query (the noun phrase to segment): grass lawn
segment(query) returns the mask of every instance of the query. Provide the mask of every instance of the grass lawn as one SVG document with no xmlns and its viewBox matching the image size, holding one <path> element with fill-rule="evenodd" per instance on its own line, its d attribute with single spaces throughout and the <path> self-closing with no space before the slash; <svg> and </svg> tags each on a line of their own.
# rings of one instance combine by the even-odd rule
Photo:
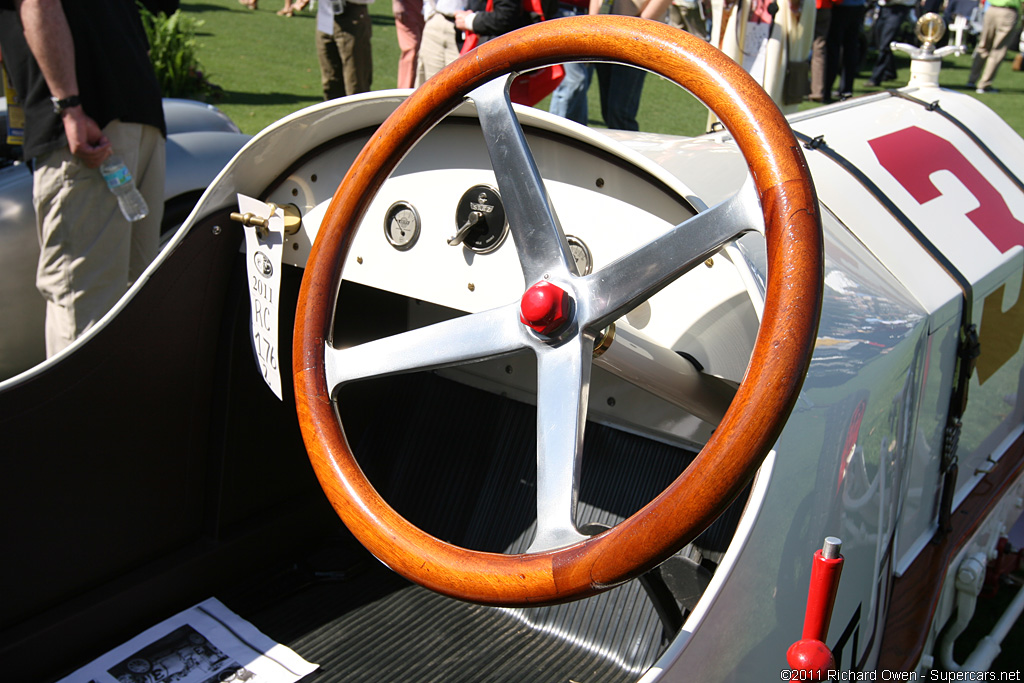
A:
<svg viewBox="0 0 1024 683">
<path fill-rule="evenodd" d="M 222 98 L 214 102 L 246 132 L 254 134 L 285 115 L 321 100 L 319 70 L 314 46 L 315 14 L 308 10 L 289 18 L 276 16 L 284 0 L 259 0 L 259 9 L 252 12 L 235 0 L 182 1 L 182 12 L 202 23 L 197 30 L 200 59 L 209 79 L 224 90 Z M 643 130 L 694 136 L 703 132 L 706 118 L 702 105 L 670 83 L 649 74 L 646 81 L 638 119 Z M 390 0 L 376 0 L 369 6 L 373 23 L 374 89 L 395 88 L 398 48 Z M 1002 92 L 975 96 L 997 111 L 1016 130 L 1024 135 L 1024 72 L 1013 72 L 1008 63 L 1016 53 L 1010 52 L 994 84 Z M 945 87 L 964 88 L 971 59 L 970 55 L 945 59 L 940 81 Z M 591 123 L 600 127 L 598 89 L 595 82 L 590 91 Z M 909 80 L 909 58 L 900 59 L 899 79 L 893 85 Z M 859 94 L 878 90 L 863 86 L 870 72 L 870 60 L 854 92 Z"/>
<path fill-rule="evenodd" d="M 314 41 L 315 31 L 315 14 L 308 10 L 289 18 L 276 15 L 284 0 L 260 0 L 258 9 L 252 12 L 235 0 L 201 0 L 181 3 L 182 12 L 201 22 L 196 32 L 199 45 L 199 58 L 209 80 L 223 89 L 223 97 L 212 102 L 226 113 L 247 133 L 255 133 L 286 115 L 322 100 L 319 70 Z M 390 0 L 378 0 L 370 6 L 373 21 L 374 89 L 394 88 L 396 84 L 395 66 L 399 55 Z"/>
</svg>

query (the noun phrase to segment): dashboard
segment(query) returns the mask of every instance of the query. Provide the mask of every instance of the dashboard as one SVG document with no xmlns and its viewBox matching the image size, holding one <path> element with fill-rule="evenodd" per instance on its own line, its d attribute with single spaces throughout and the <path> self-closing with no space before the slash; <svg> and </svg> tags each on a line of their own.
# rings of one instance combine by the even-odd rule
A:
<svg viewBox="0 0 1024 683">
<path fill-rule="evenodd" d="M 503 207 L 518 198 L 500 194 L 481 130 L 474 118 L 448 117 L 414 147 L 380 189 L 354 239 L 343 270 L 344 281 L 405 297 L 408 327 L 415 328 L 458 315 L 488 310 L 519 300 L 527 286 Z M 734 386 L 742 377 L 757 330 L 758 315 L 745 262 L 731 245 L 682 277 L 616 322 L 616 351 L 596 360 L 591 385 L 589 418 L 668 442 L 693 446 L 705 442 L 714 426 L 651 391 L 652 386 L 673 383 L 673 372 L 663 364 L 677 365 L 680 354 L 697 368 Z M 526 137 L 580 274 L 593 272 L 670 230 L 697 213 L 689 192 L 614 154 L 545 128 L 524 126 Z M 273 183 L 263 201 L 293 208 L 302 218 L 297 230 L 285 237 L 283 261 L 303 268 L 318 231 L 331 228 L 322 222 L 339 182 L 373 132 L 368 128 L 328 141 L 299 160 Z M 528 353 L 438 371 L 463 382 L 530 402 L 535 394 L 535 359 Z"/>
</svg>

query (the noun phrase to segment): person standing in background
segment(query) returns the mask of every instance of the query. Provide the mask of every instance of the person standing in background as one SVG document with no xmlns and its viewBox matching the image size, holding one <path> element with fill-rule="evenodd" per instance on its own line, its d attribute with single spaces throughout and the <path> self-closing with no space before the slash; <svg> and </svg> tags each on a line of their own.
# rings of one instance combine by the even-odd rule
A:
<svg viewBox="0 0 1024 683">
<path fill-rule="evenodd" d="M 588 125 L 589 117 L 588 94 L 593 72 L 592 64 L 578 62 L 563 63 L 565 75 L 552 94 L 549 106 L 549 112 L 583 125 Z M 563 17 L 589 14 L 589 0 L 563 0 L 559 3 L 557 17 Z"/>
<path fill-rule="evenodd" d="M 293 4 L 292 0 L 286 0 L 281 10 L 276 11 L 278 16 L 292 17 L 294 13 L 304 10 L 312 0 L 299 0 Z M 253 2 L 252 9 L 255 9 L 255 2 Z"/>
<path fill-rule="evenodd" d="M 418 56 L 417 87 L 459 57 L 462 44 L 462 32 L 457 30 L 455 24 L 455 14 L 465 9 L 465 0 L 424 0 L 423 11 L 425 21 Z"/>
<path fill-rule="evenodd" d="M 474 33 L 479 37 L 478 44 L 482 44 L 493 38 L 532 23 L 534 19 L 523 10 L 522 0 L 467 0 L 466 9 L 455 12 L 455 25 L 457 30 Z"/>
<path fill-rule="evenodd" d="M 833 4 L 832 0 L 816 0 L 816 13 L 810 65 L 810 91 L 808 99 L 814 102 L 823 102 L 829 98 L 825 88 L 827 53 L 827 38 L 829 31 Z"/>
<path fill-rule="evenodd" d="M 417 81 L 418 61 L 418 54 L 424 28 L 424 5 L 423 0 L 392 0 L 392 7 L 395 19 L 397 37 L 400 53 L 397 76 L 397 88 L 411 88 L 415 86 Z"/>
<path fill-rule="evenodd" d="M 973 56 L 972 65 L 967 84 L 968 88 L 976 88 L 976 93 L 997 92 L 991 85 L 1000 65 L 1008 50 L 1021 10 L 1021 0 L 988 0 L 982 22 L 982 29 Z"/>
<path fill-rule="evenodd" d="M 861 57 L 860 50 L 860 38 L 866 11 L 866 0 L 842 0 L 842 2 L 834 2 L 829 32 L 827 38 L 827 53 L 824 101 L 831 102 L 833 98 L 832 88 L 838 76 L 839 82 L 838 96 L 841 101 L 852 96 L 854 83 L 858 70 Z"/>
<path fill-rule="evenodd" d="M 672 0 L 668 13 L 668 23 L 675 28 L 689 32 L 707 41 L 709 37 L 707 28 L 705 0 Z"/>
<path fill-rule="evenodd" d="M 372 25 L 367 6 L 373 0 L 319 0 L 317 19 L 316 44 L 321 74 L 322 87 L 325 100 L 366 92 L 371 88 L 373 71 L 371 41 Z"/>
<path fill-rule="evenodd" d="M 899 35 L 900 27 L 908 19 L 915 0 L 879 0 L 880 7 L 875 26 L 878 40 L 878 56 L 871 76 L 866 85 L 878 88 L 885 81 L 894 80 L 897 76 L 896 61 L 890 45 Z"/>
<path fill-rule="evenodd" d="M 149 47 L 136 4 L 119 0 L 65 0 L 0 0 L 0 39 L 6 67 L 25 109 L 24 157 L 33 167 L 33 198 L 41 248 L 35 284 L 46 300 L 46 350 L 49 357 L 72 343 L 112 308 L 157 254 L 163 212 L 166 132 L 160 89 L 148 56 Z M 129 222 L 97 167 L 114 153 L 121 157 L 150 210 L 143 219 Z"/>
<path fill-rule="evenodd" d="M 602 117 L 607 127 L 613 129 L 639 131 L 637 117 L 646 71 L 633 67 L 617 64 L 597 63 L 593 67 L 598 76 Z M 671 0 L 590 0 L 589 14 L 615 14 L 629 16 L 639 16 L 644 19 L 663 21 Z"/>
<path fill-rule="evenodd" d="M 1012 69 L 1017 72 L 1024 70 L 1024 33 L 1022 33 L 1019 40 L 1018 47 L 1018 53 L 1012 63 Z"/>
<path fill-rule="evenodd" d="M 632 131 L 639 131 L 637 117 L 646 71 L 634 67 L 608 63 L 596 63 L 594 67 L 598 80 L 602 118 L 608 128 Z M 649 7 L 654 15 L 648 18 L 663 18 L 668 7 L 668 0 L 659 0 L 655 3 L 645 1 L 638 4 L 632 0 L 590 0 L 590 14 L 612 14 L 630 16 L 638 16 Z"/>
</svg>

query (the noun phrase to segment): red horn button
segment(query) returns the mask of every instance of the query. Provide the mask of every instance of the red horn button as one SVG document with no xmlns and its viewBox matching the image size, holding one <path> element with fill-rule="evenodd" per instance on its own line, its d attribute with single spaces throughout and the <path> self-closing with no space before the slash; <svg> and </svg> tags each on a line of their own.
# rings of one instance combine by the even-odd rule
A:
<svg viewBox="0 0 1024 683">
<path fill-rule="evenodd" d="M 528 289 L 524 294 L 521 300 L 521 322 L 529 327 L 542 334 L 549 335 L 561 328 L 568 322 L 570 317 L 571 302 L 569 294 L 551 282 L 541 281 Z"/>
</svg>

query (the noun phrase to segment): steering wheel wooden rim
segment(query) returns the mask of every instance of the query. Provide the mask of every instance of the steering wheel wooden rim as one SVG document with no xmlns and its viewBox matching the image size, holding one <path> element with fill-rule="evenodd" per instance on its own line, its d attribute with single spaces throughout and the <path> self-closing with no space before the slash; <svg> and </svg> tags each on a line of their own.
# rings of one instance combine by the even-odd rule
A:
<svg viewBox="0 0 1024 683">
<path fill-rule="evenodd" d="M 625 17 L 599 16 L 550 20 L 495 39 L 462 57 L 410 95 L 380 127 L 356 159 L 331 202 L 305 268 L 296 314 L 293 366 L 297 410 L 303 436 L 314 470 L 334 509 L 358 539 L 381 561 L 407 578 L 446 595 L 483 604 L 518 605 L 555 603 L 591 595 L 644 573 L 672 555 L 708 526 L 747 485 L 777 438 L 796 399 L 809 364 L 816 333 L 822 292 L 823 250 L 817 200 L 801 148 L 777 106 L 738 65 L 705 42 L 663 24 Z M 727 414 L 694 462 L 658 497 L 634 515 L 607 531 L 569 546 L 530 554 L 507 555 L 466 550 L 432 537 L 401 517 L 379 496 L 356 463 L 333 405 L 325 373 L 325 346 L 330 338 L 343 264 L 354 235 L 377 191 L 413 144 L 478 86 L 503 75 L 572 60 L 613 62 L 636 65 L 675 81 L 711 108 L 733 136 L 748 163 L 765 218 L 768 276 L 763 318 L 747 373 Z"/>
</svg>

